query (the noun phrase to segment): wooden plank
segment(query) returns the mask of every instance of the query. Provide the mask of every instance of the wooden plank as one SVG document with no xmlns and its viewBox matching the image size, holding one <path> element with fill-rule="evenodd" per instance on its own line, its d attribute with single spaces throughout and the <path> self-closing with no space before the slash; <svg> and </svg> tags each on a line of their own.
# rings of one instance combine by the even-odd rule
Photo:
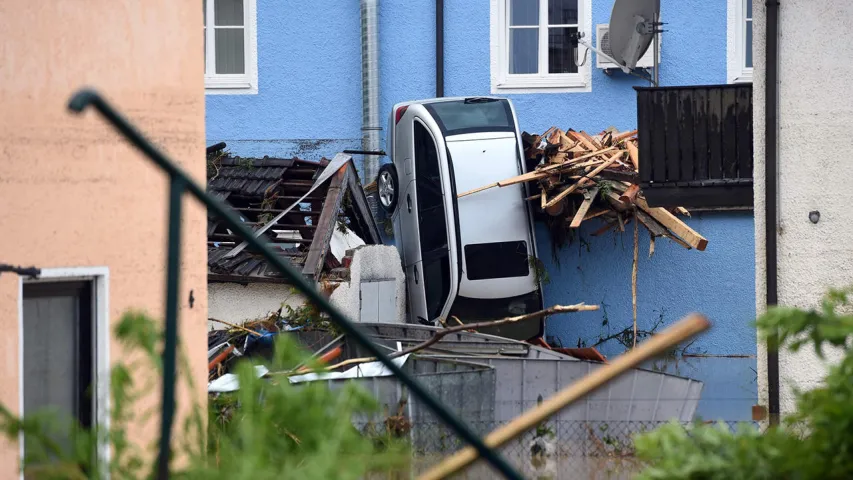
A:
<svg viewBox="0 0 853 480">
<path fill-rule="evenodd" d="M 587 191 L 584 195 L 585 198 L 581 205 L 578 209 L 570 225 L 570 228 L 578 228 L 584 219 L 588 211 L 599 192 L 599 187 L 593 187 Z"/>
<path fill-rule="evenodd" d="M 709 158 L 708 179 L 719 179 L 723 178 L 722 171 L 723 132 L 722 125 L 723 120 L 722 99 L 722 92 L 720 88 L 710 88 L 708 95 L 708 110 L 707 110 Z"/>
<path fill-rule="evenodd" d="M 382 244 L 379 228 L 376 223 L 369 206 L 363 188 L 359 184 L 358 179 L 356 174 L 351 174 L 347 176 L 347 187 L 353 204 L 352 207 L 358 213 L 361 218 L 360 223 L 364 226 L 371 238 L 369 239 L 362 239 L 367 243 L 378 244 Z M 347 163 L 348 169 L 352 166 L 352 163 Z"/>
<path fill-rule="evenodd" d="M 698 127 L 695 122 L 695 117 L 693 109 L 693 90 L 683 90 L 679 92 L 679 112 L 681 128 L 679 129 L 680 139 L 680 180 L 685 181 L 690 181 L 694 179 L 694 132 Z"/>
<path fill-rule="evenodd" d="M 668 232 L 662 225 L 647 214 L 641 210 L 638 209 L 635 213 L 639 221 L 649 230 L 650 234 L 654 237 L 667 236 Z"/>
<path fill-rule="evenodd" d="M 323 205 L 322 212 L 317 223 L 317 229 L 308 251 L 302 274 L 315 279 L 319 279 L 332 236 L 337 223 L 338 213 L 346 190 L 343 186 L 348 182 L 348 177 L 351 173 L 349 168 L 344 168 L 335 173 L 331 180 L 327 193 L 326 200 Z"/>
<path fill-rule="evenodd" d="M 707 246 L 708 241 L 697 232 L 688 226 L 664 208 L 650 208 L 643 197 L 637 196 L 635 204 L 645 212 L 659 222 L 666 228 L 679 237 L 692 247 L 703 252 Z"/>
<path fill-rule="evenodd" d="M 596 139 L 591 136 L 584 131 L 580 131 L 579 134 L 584 137 L 587 141 L 588 142 L 594 146 L 593 150 L 601 150 L 603 147 L 601 143 Z"/>
<path fill-rule="evenodd" d="M 639 159 L 642 151 L 642 157 L 647 160 L 652 158 L 653 132 L 654 125 L 653 120 L 652 92 L 646 91 L 637 91 L 638 127 L 637 140 L 639 147 L 631 141 L 626 142 L 630 157 L 640 175 L 640 179 L 644 184 L 649 182 L 652 178 L 652 164 L 649 163 L 640 169 Z"/>
<path fill-rule="evenodd" d="M 652 103 L 654 108 L 652 121 L 654 138 L 651 157 L 653 163 L 652 180 L 657 183 L 662 183 L 666 181 L 666 169 L 667 153 L 666 146 L 665 101 L 665 93 L 661 91 L 655 91 L 653 97 Z M 644 148 L 641 143 L 640 148 Z"/>
<path fill-rule="evenodd" d="M 530 172 L 465 192 L 457 195 L 457 198 L 459 198 L 492 188 L 499 187 L 503 187 L 544 178 L 553 173 L 557 173 L 559 170 L 564 169 L 577 168 L 575 162 L 609 152 L 615 149 L 615 147 L 610 147 L 584 155 L 565 163 L 552 165 Z M 623 152 L 620 150 L 620 154 Z"/>
<path fill-rule="evenodd" d="M 723 168 L 723 178 L 737 178 L 737 134 L 736 91 L 732 88 L 725 88 L 723 91 L 723 107 L 724 111 L 723 124 L 723 154 L 722 158 Z"/>
<path fill-rule="evenodd" d="M 556 196 L 546 204 L 546 207 L 550 207 L 564 198 L 573 192 L 578 188 L 582 187 L 592 181 L 587 178 L 585 178 L 571 186 Z M 606 162 L 600 165 L 590 172 L 586 177 L 593 177 L 616 161 L 617 158 L 622 155 L 622 152 L 617 152 Z"/>
<path fill-rule="evenodd" d="M 679 119 L 678 111 L 679 95 L 677 91 L 669 91 L 665 93 L 665 117 L 666 139 L 666 181 L 673 182 L 681 180 L 681 171 L 680 158 L 681 154 L 680 141 L 681 137 L 680 130 L 682 125 Z"/>
<path fill-rule="evenodd" d="M 648 169 L 642 172 L 640 168 L 639 157 L 639 152 L 637 147 L 634 143 L 629 141 L 625 143 L 629 154 L 629 157 L 633 165 L 636 172 L 640 173 L 641 181 L 648 181 L 648 176 L 649 178 L 652 172 Z"/>
<path fill-rule="evenodd" d="M 602 209 L 597 211 L 589 213 L 583 218 L 583 221 L 589 220 L 605 214 L 611 211 L 612 210 L 606 209 Z"/>
<path fill-rule="evenodd" d="M 753 174 L 752 160 L 753 156 L 752 113 L 752 88 L 744 86 L 737 89 L 736 110 L 737 108 L 737 128 L 738 136 L 737 140 L 738 178 L 752 178 Z"/>
<path fill-rule="evenodd" d="M 592 143 L 588 137 L 589 136 L 581 133 L 583 132 L 578 132 L 571 130 L 565 133 L 569 135 L 574 139 L 578 141 L 586 148 L 590 151 L 602 150 L 601 148 L 596 146 L 596 144 Z"/>
<path fill-rule="evenodd" d="M 638 134 L 638 130 L 633 130 L 628 132 L 624 132 L 612 137 L 611 141 L 611 145 L 615 145 L 621 141 L 628 139 Z"/>
<path fill-rule="evenodd" d="M 699 180 L 708 178 L 708 160 L 709 156 L 708 147 L 708 127 L 707 104 L 708 90 L 699 88 L 692 91 L 694 122 L 695 127 L 693 140 L 694 146 L 694 178 Z"/>
</svg>

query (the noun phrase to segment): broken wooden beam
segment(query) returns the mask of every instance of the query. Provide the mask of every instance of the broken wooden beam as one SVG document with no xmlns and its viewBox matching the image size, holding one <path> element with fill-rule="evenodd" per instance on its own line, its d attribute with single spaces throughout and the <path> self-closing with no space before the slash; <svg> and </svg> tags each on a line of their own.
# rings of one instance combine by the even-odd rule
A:
<svg viewBox="0 0 853 480">
<path fill-rule="evenodd" d="M 689 245 L 693 248 L 704 252 L 709 241 L 665 209 L 660 207 L 654 208 L 649 207 L 647 203 L 643 197 L 639 196 L 635 200 L 636 205 Z"/>
<path fill-rule="evenodd" d="M 581 205 L 578 209 L 570 224 L 570 228 L 578 228 L 581 224 L 593 202 L 598 194 L 599 187 L 593 187 L 583 194 L 585 198 Z"/>
</svg>

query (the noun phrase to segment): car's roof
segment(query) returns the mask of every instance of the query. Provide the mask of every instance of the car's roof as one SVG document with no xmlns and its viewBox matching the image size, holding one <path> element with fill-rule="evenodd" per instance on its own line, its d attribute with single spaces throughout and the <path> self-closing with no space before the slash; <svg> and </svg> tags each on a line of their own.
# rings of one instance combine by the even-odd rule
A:
<svg viewBox="0 0 853 480">
<path fill-rule="evenodd" d="M 506 98 L 486 95 L 484 96 L 471 96 L 449 97 L 445 97 L 408 101 L 395 104 L 393 111 L 402 106 L 419 105 L 423 105 L 435 103 L 454 101 L 463 101 L 467 99 L 478 98 L 485 98 L 499 100 L 509 100 Z"/>
</svg>

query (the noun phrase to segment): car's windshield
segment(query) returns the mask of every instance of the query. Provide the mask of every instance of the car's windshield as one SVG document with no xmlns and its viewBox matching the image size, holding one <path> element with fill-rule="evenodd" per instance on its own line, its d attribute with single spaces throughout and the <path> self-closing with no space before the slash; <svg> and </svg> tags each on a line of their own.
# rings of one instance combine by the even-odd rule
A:
<svg viewBox="0 0 853 480">
<path fill-rule="evenodd" d="M 474 97 L 463 100 L 438 102 L 427 104 L 426 108 L 435 119 L 445 135 L 450 135 L 488 131 L 514 131 L 514 125 L 509 104 L 506 100 L 480 97 Z"/>
</svg>

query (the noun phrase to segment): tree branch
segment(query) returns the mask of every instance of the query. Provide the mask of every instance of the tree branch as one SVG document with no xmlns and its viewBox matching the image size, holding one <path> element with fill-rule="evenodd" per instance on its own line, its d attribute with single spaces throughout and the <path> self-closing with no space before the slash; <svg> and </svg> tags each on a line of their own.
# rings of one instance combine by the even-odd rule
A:
<svg viewBox="0 0 853 480">
<path fill-rule="evenodd" d="M 437 343 L 444 337 L 450 334 L 465 331 L 498 326 L 537 319 L 555 314 L 588 311 L 595 311 L 599 309 L 599 305 L 586 305 L 582 303 L 574 305 L 566 306 L 557 305 L 544 310 L 518 316 L 504 318 L 504 319 L 457 325 L 439 330 L 429 339 L 416 345 L 400 351 L 395 352 L 389 355 L 390 359 L 417 352 Z M 372 357 L 365 357 L 361 358 L 350 359 L 328 367 L 327 370 L 332 370 L 337 368 L 355 363 L 360 363 L 377 360 Z"/>
</svg>

